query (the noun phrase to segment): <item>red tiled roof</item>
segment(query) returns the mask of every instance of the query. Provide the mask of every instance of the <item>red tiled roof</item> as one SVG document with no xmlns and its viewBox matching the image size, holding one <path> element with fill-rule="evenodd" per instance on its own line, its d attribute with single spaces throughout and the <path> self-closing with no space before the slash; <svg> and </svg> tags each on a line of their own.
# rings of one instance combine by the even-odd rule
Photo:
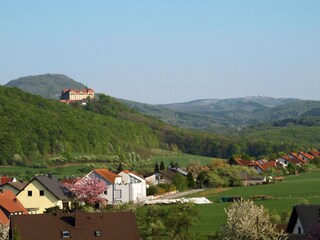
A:
<svg viewBox="0 0 320 240">
<path fill-rule="evenodd" d="M 106 169 L 95 169 L 94 172 L 96 173 L 107 180 L 112 183 L 114 183 L 116 178 L 119 177 L 120 177 L 120 176 Z"/>
<path fill-rule="evenodd" d="M 0 206 L 5 209 L 9 212 L 11 213 L 22 212 L 25 214 L 28 214 L 28 212 L 21 203 L 16 197 L 12 191 L 8 190 L 4 191 L 2 192 L 4 193 L 0 193 Z"/>
<path fill-rule="evenodd" d="M 2 210 L 0 208 L 0 224 L 4 225 L 8 225 L 10 222 L 10 221 Z"/>
<path fill-rule="evenodd" d="M 302 159 L 299 155 L 298 157 L 298 154 L 293 152 L 288 155 L 290 155 L 297 159 L 298 161 L 302 163 L 306 163 L 307 161 Z"/>
<path fill-rule="evenodd" d="M 304 156 L 310 160 L 314 159 L 314 157 L 312 155 L 305 152 L 300 151 L 299 154 L 300 154 Z"/>
<path fill-rule="evenodd" d="M 320 156 L 320 152 L 318 151 L 310 151 L 310 154 L 316 158 L 318 158 Z"/>
<path fill-rule="evenodd" d="M 13 180 L 13 178 L 5 176 L 2 176 L 0 180 L 1 181 L 1 185 L 6 184 L 8 182 L 12 182 Z"/>
<path fill-rule="evenodd" d="M 235 163 L 236 161 L 238 165 L 245 166 L 249 166 L 253 164 L 253 162 L 248 160 L 243 160 L 239 158 L 235 158 L 234 161 L 235 159 Z"/>
<path fill-rule="evenodd" d="M 267 162 L 266 162 L 262 164 L 260 164 L 260 167 L 265 171 L 271 168 L 275 168 L 276 166 L 276 162 L 274 161 L 269 161 Z"/>
<path fill-rule="evenodd" d="M 300 164 L 300 161 L 296 158 L 291 158 L 288 156 L 283 156 L 281 157 L 292 164 L 296 164 L 294 165 L 299 164 Z"/>
</svg>

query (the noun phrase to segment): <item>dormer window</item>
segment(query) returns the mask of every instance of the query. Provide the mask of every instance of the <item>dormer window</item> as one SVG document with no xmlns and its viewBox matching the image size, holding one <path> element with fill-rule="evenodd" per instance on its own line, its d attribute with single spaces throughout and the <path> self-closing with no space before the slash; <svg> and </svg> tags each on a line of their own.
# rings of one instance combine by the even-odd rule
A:
<svg viewBox="0 0 320 240">
<path fill-rule="evenodd" d="M 63 231 L 61 232 L 62 238 L 71 238 L 71 236 L 70 231 Z"/>
<path fill-rule="evenodd" d="M 102 236 L 101 231 L 97 230 L 95 232 L 95 236 L 97 237 L 101 237 Z"/>
</svg>

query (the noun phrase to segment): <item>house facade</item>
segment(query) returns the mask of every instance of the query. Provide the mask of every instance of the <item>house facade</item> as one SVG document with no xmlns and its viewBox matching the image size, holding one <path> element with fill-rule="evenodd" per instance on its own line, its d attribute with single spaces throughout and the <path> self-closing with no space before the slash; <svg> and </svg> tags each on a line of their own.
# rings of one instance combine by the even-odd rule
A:
<svg viewBox="0 0 320 240">
<path fill-rule="evenodd" d="M 293 208 L 286 231 L 289 235 L 289 240 L 292 239 L 318 239 L 320 230 L 319 219 L 320 205 L 295 205 Z"/>
<path fill-rule="evenodd" d="M 144 201 L 146 197 L 146 180 L 134 173 L 129 171 L 124 170 L 118 174 L 116 174 L 106 169 L 95 169 L 85 176 L 93 179 L 97 179 L 101 180 L 105 182 L 107 186 L 107 190 L 99 196 L 108 201 L 108 204 L 112 204 L 130 202 L 137 202 Z"/>
<path fill-rule="evenodd" d="M 34 177 L 17 195 L 17 197 L 22 204 L 23 204 L 30 214 L 37 214 L 42 213 L 48 208 L 54 207 L 58 207 L 61 209 L 69 207 L 71 203 L 69 199 L 64 190 L 63 186 L 55 177 L 51 175 L 47 176 L 40 175 Z"/>
<path fill-rule="evenodd" d="M 94 94 L 95 94 L 93 89 L 87 88 L 81 90 L 77 90 L 69 88 L 70 89 L 64 89 L 61 94 L 60 99 L 61 102 L 65 102 L 67 103 L 79 101 L 79 102 L 84 101 L 89 98 L 90 99 L 94 99 Z"/>
<path fill-rule="evenodd" d="M 1 186 L 1 189 L 5 190 L 9 190 L 13 192 L 16 196 L 18 192 L 19 192 L 25 187 L 27 183 L 23 182 L 15 181 L 17 182 L 8 182 Z"/>
</svg>

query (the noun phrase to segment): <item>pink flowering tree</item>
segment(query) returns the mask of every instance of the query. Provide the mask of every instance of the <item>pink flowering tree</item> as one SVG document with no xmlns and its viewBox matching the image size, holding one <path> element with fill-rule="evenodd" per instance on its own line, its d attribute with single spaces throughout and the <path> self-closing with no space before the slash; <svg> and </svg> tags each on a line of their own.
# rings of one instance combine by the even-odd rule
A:
<svg viewBox="0 0 320 240">
<path fill-rule="evenodd" d="M 100 202 L 104 199 L 99 196 L 107 190 L 107 186 L 105 182 L 101 180 L 88 178 L 81 178 L 83 179 L 79 179 L 73 183 L 64 183 L 64 186 L 69 190 L 71 194 L 77 201 L 86 203 L 87 204 L 92 206 L 96 203 Z"/>
</svg>

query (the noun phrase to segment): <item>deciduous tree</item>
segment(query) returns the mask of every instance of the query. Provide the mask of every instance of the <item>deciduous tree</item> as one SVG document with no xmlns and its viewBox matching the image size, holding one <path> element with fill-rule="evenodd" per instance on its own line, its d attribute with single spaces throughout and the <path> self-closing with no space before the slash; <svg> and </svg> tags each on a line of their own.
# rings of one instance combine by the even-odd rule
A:
<svg viewBox="0 0 320 240">
<path fill-rule="evenodd" d="M 216 239 L 227 240 L 265 240 L 269 239 L 272 240 L 287 239 L 287 236 L 283 233 L 278 232 L 275 228 L 275 226 L 271 223 L 269 215 L 264 210 L 263 206 L 257 206 L 251 201 L 243 201 L 234 203 L 227 209 L 225 209 L 227 216 L 227 224 L 221 228 L 216 237 Z"/>
<path fill-rule="evenodd" d="M 101 180 L 88 178 L 83 178 L 73 183 L 64 183 L 65 187 L 69 190 L 74 197 L 76 201 L 83 202 L 87 204 L 92 206 L 97 203 L 102 201 L 104 199 L 99 196 L 107 189 L 106 183 Z"/>
</svg>

